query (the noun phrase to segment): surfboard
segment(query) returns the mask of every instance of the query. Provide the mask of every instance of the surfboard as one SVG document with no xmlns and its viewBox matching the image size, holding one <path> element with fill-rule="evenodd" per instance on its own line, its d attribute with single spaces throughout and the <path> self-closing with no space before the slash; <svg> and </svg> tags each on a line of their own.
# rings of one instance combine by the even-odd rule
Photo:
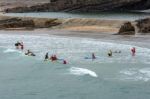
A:
<svg viewBox="0 0 150 99">
<path fill-rule="evenodd" d="M 92 59 L 92 57 L 84 57 L 84 59 Z"/>
<path fill-rule="evenodd" d="M 84 59 L 94 59 L 91 57 L 84 57 Z M 94 58 L 97 59 L 97 58 L 98 57 Z"/>
</svg>

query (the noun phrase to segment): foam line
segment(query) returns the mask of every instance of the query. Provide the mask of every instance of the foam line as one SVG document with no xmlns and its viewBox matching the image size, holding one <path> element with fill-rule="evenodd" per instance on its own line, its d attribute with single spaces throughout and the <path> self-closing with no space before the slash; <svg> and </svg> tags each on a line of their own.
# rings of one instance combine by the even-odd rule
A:
<svg viewBox="0 0 150 99">
<path fill-rule="evenodd" d="M 90 70 L 83 68 L 71 67 L 70 69 L 70 73 L 74 75 L 82 76 L 85 75 L 89 75 L 93 77 L 98 77 L 98 75 L 94 72 Z"/>
<path fill-rule="evenodd" d="M 22 52 L 14 49 L 7 49 L 2 52 L 7 53 L 14 53 L 15 52 L 20 53 Z"/>
</svg>

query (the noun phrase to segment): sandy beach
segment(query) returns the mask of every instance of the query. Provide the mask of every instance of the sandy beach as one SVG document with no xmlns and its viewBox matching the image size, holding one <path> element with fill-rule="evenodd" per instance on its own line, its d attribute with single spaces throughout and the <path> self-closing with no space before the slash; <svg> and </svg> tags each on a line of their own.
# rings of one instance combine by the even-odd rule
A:
<svg viewBox="0 0 150 99">
<path fill-rule="evenodd" d="M 129 42 L 132 44 L 137 45 L 142 47 L 146 47 L 150 48 L 150 45 L 148 44 L 150 36 L 150 35 L 147 34 L 145 35 L 138 34 L 134 35 L 115 35 L 113 34 L 117 34 L 120 28 L 123 23 L 128 22 L 127 20 L 106 20 L 102 19 L 80 18 L 71 18 L 63 19 L 55 18 L 57 19 L 51 18 L 42 18 L 24 17 L 18 17 L 8 16 L 4 14 L 0 13 L 0 19 L 2 20 L 14 18 L 19 18 L 27 20 L 33 20 L 37 28 L 27 29 L 29 28 L 9 28 L 0 30 L 0 33 L 15 34 L 20 34 L 24 35 L 29 34 L 40 35 L 44 34 L 61 36 L 70 37 L 74 37 L 89 38 L 106 41 L 111 42 L 116 42 L 120 43 L 120 41 L 124 41 L 124 43 L 128 43 Z M 56 22 L 60 22 L 61 24 L 57 26 L 55 26 L 51 28 L 44 28 L 46 26 L 44 26 L 46 21 L 51 21 L 49 20 L 53 20 Z M 134 24 L 133 20 L 132 23 Z M 39 28 L 40 27 L 41 27 L 43 28 Z"/>
</svg>

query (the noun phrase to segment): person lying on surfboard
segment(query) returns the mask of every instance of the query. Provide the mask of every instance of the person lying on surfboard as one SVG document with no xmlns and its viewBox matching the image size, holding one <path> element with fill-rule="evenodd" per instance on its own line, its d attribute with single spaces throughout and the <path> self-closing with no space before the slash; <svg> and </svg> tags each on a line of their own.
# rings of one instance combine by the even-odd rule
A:
<svg viewBox="0 0 150 99">
<path fill-rule="evenodd" d="M 27 53 L 26 51 L 25 55 L 32 56 L 36 56 L 34 53 L 29 50 L 27 50 Z"/>
<path fill-rule="evenodd" d="M 94 53 L 92 53 L 92 60 L 96 59 L 96 57 Z"/>
</svg>

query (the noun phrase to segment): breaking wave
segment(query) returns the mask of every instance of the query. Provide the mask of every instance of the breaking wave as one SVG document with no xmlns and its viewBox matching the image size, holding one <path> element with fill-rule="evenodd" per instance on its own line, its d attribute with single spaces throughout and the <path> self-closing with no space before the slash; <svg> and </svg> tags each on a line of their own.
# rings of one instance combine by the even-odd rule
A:
<svg viewBox="0 0 150 99">
<path fill-rule="evenodd" d="M 21 51 L 13 49 L 7 49 L 2 52 L 7 53 L 12 53 L 16 52 L 17 53 L 21 53 Z"/>
<path fill-rule="evenodd" d="M 93 77 L 98 77 L 98 75 L 94 72 L 90 70 L 83 68 L 71 67 L 69 70 L 71 74 L 81 76 L 85 75 L 89 75 Z"/>
<path fill-rule="evenodd" d="M 140 81 L 146 81 L 144 82 L 150 81 L 150 68 L 144 68 L 142 69 L 132 69 L 120 71 L 121 74 L 123 74 L 121 78 L 123 80 L 127 80 Z"/>
</svg>

